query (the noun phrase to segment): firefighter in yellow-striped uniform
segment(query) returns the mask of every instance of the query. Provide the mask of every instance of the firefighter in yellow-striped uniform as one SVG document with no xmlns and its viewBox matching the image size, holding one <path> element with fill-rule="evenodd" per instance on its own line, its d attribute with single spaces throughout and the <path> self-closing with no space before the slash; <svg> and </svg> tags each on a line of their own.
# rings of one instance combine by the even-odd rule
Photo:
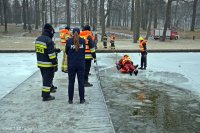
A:
<svg viewBox="0 0 200 133">
<path fill-rule="evenodd" d="M 81 37 L 85 39 L 85 46 L 86 44 L 85 49 L 85 69 L 84 82 L 84 86 L 87 87 L 93 86 L 92 84 L 88 82 L 88 77 L 90 70 L 91 66 L 91 62 L 94 58 L 94 64 L 96 61 L 96 55 L 94 41 L 94 37 L 91 31 L 91 29 L 89 25 L 85 25 L 83 30 L 80 34 L 80 38 Z"/>
<path fill-rule="evenodd" d="M 35 42 L 35 47 L 37 58 L 37 65 L 40 69 L 42 77 L 43 84 L 42 93 L 43 101 L 55 100 L 55 97 L 50 95 L 50 92 L 55 92 L 50 88 L 52 88 L 54 75 L 55 69 L 57 69 L 57 57 L 55 52 L 54 43 L 52 40 L 54 34 L 54 30 L 52 26 L 50 24 L 46 24 L 45 23 L 44 28 L 42 35 L 37 38 Z"/>
<path fill-rule="evenodd" d="M 71 38 L 70 29 L 71 28 L 67 26 L 66 28 L 65 26 L 65 29 L 60 30 L 60 41 L 63 46 L 62 48 L 63 52 L 62 66 L 61 67 L 62 72 L 63 72 L 67 73 L 68 71 L 67 56 L 65 50 L 66 45 L 66 41 L 70 38 Z"/>
<path fill-rule="evenodd" d="M 111 49 L 115 49 L 115 36 L 113 32 L 110 37 L 110 39 Z"/>
</svg>

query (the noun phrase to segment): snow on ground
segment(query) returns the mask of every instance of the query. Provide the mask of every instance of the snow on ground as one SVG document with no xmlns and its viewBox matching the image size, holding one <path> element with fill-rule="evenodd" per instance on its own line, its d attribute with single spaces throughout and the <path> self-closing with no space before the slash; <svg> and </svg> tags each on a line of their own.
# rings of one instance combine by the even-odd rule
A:
<svg viewBox="0 0 200 133">
<path fill-rule="evenodd" d="M 36 55 L 31 53 L 1 53 L 0 56 L 1 60 L 0 65 L 0 76 L 1 74 L 0 83 L 0 99 L 2 98 L 11 91 L 15 88 L 21 83 L 29 77 L 38 70 L 38 69 L 36 65 Z"/>
<path fill-rule="evenodd" d="M 145 73 L 145 78 L 149 79 L 150 80 L 154 80 L 163 83 L 169 84 L 183 89 L 187 89 L 200 95 L 200 88 L 199 90 L 200 84 L 199 80 L 200 76 L 199 77 L 200 73 L 199 67 L 200 69 L 200 63 L 199 61 L 200 57 L 200 53 L 149 53 L 148 56 L 148 66 L 146 71 L 141 70 L 139 73 L 137 78 L 144 78 Z M 104 68 L 100 67 L 99 68 L 100 71 L 107 68 L 115 67 L 115 62 L 121 58 L 123 54 L 121 53 L 112 53 L 110 54 L 99 54 L 97 55 L 98 65 L 103 67 Z M 140 57 L 139 53 L 129 53 L 128 55 L 132 58 L 135 64 L 140 64 Z M 124 77 L 124 75 L 118 72 L 118 76 Z"/>
</svg>

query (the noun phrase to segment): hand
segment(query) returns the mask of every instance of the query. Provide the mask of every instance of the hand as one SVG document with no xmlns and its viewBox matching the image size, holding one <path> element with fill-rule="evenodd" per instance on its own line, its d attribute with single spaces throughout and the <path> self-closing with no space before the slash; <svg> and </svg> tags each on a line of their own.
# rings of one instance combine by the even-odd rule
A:
<svg viewBox="0 0 200 133">
<path fill-rule="evenodd" d="M 94 60 L 94 63 L 96 63 L 96 57 Z"/>
</svg>

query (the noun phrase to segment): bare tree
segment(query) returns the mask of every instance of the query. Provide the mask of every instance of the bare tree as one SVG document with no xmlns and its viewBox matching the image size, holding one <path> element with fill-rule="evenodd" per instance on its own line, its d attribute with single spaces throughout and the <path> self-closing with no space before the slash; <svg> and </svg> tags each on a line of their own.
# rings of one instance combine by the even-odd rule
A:
<svg viewBox="0 0 200 133">
<path fill-rule="evenodd" d="M 57 13 L 57 2 L 58 1 L 54 0 L 54 25 L 56 28 L 57 24 L 57 18 L 58 20 Z"/>
<path fill-rule="evenodd" d="M 110 27 L 111 16 L 112 6 L 113 0 L 108 0 L 107 7 L 107 23 L 106 27 Z"/>
<path fill-rule="evenodd" d="M 23 28 L 26 32 L 27 28 L 27 25 L 26 27 L 27 22 L 27 18 L 26 20 L 27 15 L 26 12 L 27 14 L 26 9 L 26 0 L 23 0 L 22 7 L 23 5 L 23 24 L 24 22 Z"/>
<path fill-rule="evenodd" d="M 134 7 L 135 3 L 135 0 L 132 0 L 131 13 L 131 31 L 133 31 L 134 27 L 134 23 L 135 19 L 134 21 L 135 9 L 135 5 Z"/>
<path fill-rule="evenodd" d="M 52 26 L 53 21 L 52 10 L 52 0 L 49 0 L 50 6 L 50 23 Z"/>
<path fill-rule="evenodd" d="M 84 0 L 81 0 L 81 26 L 83 29 L 84 25 Z"/>
<path fill-rule="evenodd" d="M 149 3 L 150 8 L 149 9 L 149 21 L 147 29 L 146 39 L 148 40 L 150 33 L 151 35 L 151 30 L 152 20 L 153 12 L 154 8 L 153 10 L 153 5 L 151 1 Z"/>
<path fill-rule="evenodd" d="M 40 21 L 39 18 L 40 13 L 39 12 L 39 0 L 35 0 L 35 29 L 38 29 L 39 21 Z"/>
<path fill-rule="evenodd" d="M 6 9 L 8 0 L 7 2 L 7 0 L 3 0 L 3 4 L 4 14 L 4 18 L 5 28 L 5 32 L 9 31 L 7 29 L 7 10 Z"/>
<path fill-rule="evenodd" d="M 42 27 L 44 27 L 45 21 L 45 0 L 42 0 Z"/>
<path fill-rule="evenodd" d="M 13 17 L 14 21 L 16 24 L 16 25 L 20 23 L 21 23 L 21 17 L 18 16 L 21 16 L 21 6 L 18 0 L 15 0 L 13 4 L 13 9 L 14 13 L 13 11 L 14 16 Z"/>
<path fill-rule="evenodd" d="M 140 0 L 136 0 L 135 7 L 136 7 L 135 10 L 135 19 L 133 19 L 137 21 L 135 21 L 135 25 L 134 30 L 135 28 L 134 33 L 134 43 L 137 43 L 138 39 L 140 35 Z"/>
<path fill-rule="evenodd" d="M 0 0 L 0 22 L 2 26 L 3 24 L 3 5 L 2 0 Z"/>
<path fill-rule="evenodd" d="M 66 15 L 67 21 L 67 25 L 70 26 L 71 20 L 71 15 L 70 10 L 71 12 L 70 7 L 70 0 L 66 0 L 66 13 L 67 17 Z"/>
<path fill-rule="evenodd" d="M 166 12 L 166 16 L 164 28 L 163 33 L 162 41 L 165 41 L 166 37 L 166 32 L 168 27 L 169 28 L 170 27 L 171 17 L 171 8 L 172 0 L 168 0 Z"/>
<path fill-rule="evenodd" d="M 155 0 L 154 5 L 154 11 L 153 9 L 154 15 L 154 28 L 157 28 L 157 24 L 158 16 L 158 0 Z"/>
<path fill-rule="evenodd" d="M 97 12 L 98 4 L 98 0 L 94 0 L 94 7 L 93 11 L 94 9 L 93 16 L 93 29 L 95 32 L 97 25 Z"/>
<path fill-rule="evenodd" d="M 30 1 L 26 0 L 26 6 L 27 16 L 28 28 L 30 34 L 32 29 L 31 27 L 30 16 L 29 2 Z"/>
<path fill-rule="evenodd" d="M 93 25 L 93 20 L 92 22 L 93 18 L 93 0 L 89 0 L 88 3 L 89 1 L 89 24 L 92 25 Z"/>
<path fill-rule="evenodd" d="M 191 27 L 191 31 L 194 31 L 196 18 L 196 12 L 197 4 L 198 0 L 194 0 L 193 5 L 193 11 L 192 20 Z"/>
<path fill-rule="evenodd" d="M 100 5 L 101 11 L 100 9 L 101 13 L 100 11 L 101 17 L 101 22 L 102 32 L 101 41 L 103 37 L 103 36 L 105 33 L 105 13 L 104 4 L 105 0 L 100 0 Z"/>
</svg>

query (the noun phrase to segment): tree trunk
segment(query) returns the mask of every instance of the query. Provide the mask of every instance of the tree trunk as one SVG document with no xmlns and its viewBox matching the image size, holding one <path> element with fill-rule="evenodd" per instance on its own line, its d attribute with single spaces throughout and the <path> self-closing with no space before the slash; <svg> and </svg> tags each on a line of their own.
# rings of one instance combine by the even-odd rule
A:
<svg viewBox="0 0 200 133">
<path fill-rule="evenodd" d="M 111 15 L 112 7 L 113 0 L 108 0 L 107 7 L 107 15 L 108 13 L 107 19 L 107 23 L 106 27 L 108 27 L 109 29 L 110 25 L 111 21 L 110 23 L 111 19 Z"/>
<path fill-rule="evenodd" d="M 84 25 L 84 0 L 81 0 L 81 26 L 83 29 Z"/>
<path fill-rule="evenodd" d="M 132 0 L 132 4 L 131 15 L 131 31 L 133 31 L 134 27 L 134 20 L 135 8 L 134 10 L 135 7 L 134 6 L 135 0 Z"/>
<path fill-rule="evenodd" d="M 58 19 L 57 14 L 57 2 L 58 1 L 54 0 L 54 25 L 56 28 Z"/>
<path fill-rule="evenodd" d="M 94 0 L 94 6 L 93 19 L 93 30 L 96 31 L 97 23 L 97 14 L 98 4 L 98 0 Z"/>
<path fill-rule="evenodd" d="M 89 25 L 89 10 L 87 4 L 85 4 L 84 8 L 85 6 L 85 12 L 86 20 L 86 24 Z"/>
<path fill-rule="evenodd" d="M 29 4 L 29 2 L 30 1 L 26 0 L 26 5 L 27 15 L 28 29 L 30 34 L 32 29 L 31 27 L 30 16 Z"/>
<path fill-rule="evenodd" d="M 171 17 L 171 8 L 172 0 L 168 0 L 166 12 L 166 16 L 164 28 L 163 33 L 162 41 L 165 41 L 166 37 L 166 32 L 168 27 L 169 28 L 170 27 Z"/>
<path fill-rule="evenodd" d="M 157 27 L 158 13 L 158 8 L 157 10 L 158 6 L 158 2 L 157 4 L 158 0 L 155 0 L 154 7 L 154 29 L 158 28 Z"/>
<path fill-rule="evenodd" d="M 0 0 L 0 22 L 2 26 L 3 24 L 3 5 L 2 0 Z"/>
<path fill-rule="evenodd" d="M 4 9 L 3 7 L 4 11 L 4 18 L 5 28 L 5 32 L 9 31 L 7 29 L 7 9 L 6 11 L 7 4 L 7 0 L 3 0 L 3 5 Z"/>
<path fill-rule="evenodd" d="M 71 18 L 70 13 L 71 15 L 70 10 L 70 0 L 66 0 L 66 11 L 67 17 L 66 15 L 67 21 L 67 26 L 70 26 L 71 22 Z"/>
<path fill-rule="evenodd" d="M 92 5 L 93 1 L 91 0 L 89 0 L 89 24 L 92 25 L 93 25 L 93 20 L 92 22 L 93 18 L 93 3 Z"/>
<path fill-rule="evenodd" d="M 104 10 L 104 4 L 105 0 L 100 0 L 100 4 L 101 12 L 100 11 L 101 17 L 101 22 L 102 32 L 101 41 L 103 38 L 104 33 L 105 35 L 105 12 L 104 14 L 105 10 L 104 12 L 105 8 Z"/>
<path fill-rule="evenodd" d="M 42 0 L 42 29 L 44 27 L 45 21 L 45 0 Z"/>
<path fill-rule="evenodd" d="M 152 20 L 153 12 L 153 8 L 152 9 L 153 6 L 151 3 L 150 5 L 151 9 L 150 7 L 149 21 L 149 22 L 147 30 L 146 38 L 148 41 L 149 36 L 151 33 L 151 28 Z M 152 7 L 151 7 L 151 6 L 152 6 Z"/>
<path fill-rule="evenodd" d="M 35 29 L 38 29 L 39 21 L 39 11 L 38 8 L 39 10 L 38 4 L 39 6 L 39 0 L 35 0 Z"/>
<path fill-rule="evenodd" d="M 45 7 L 45 11 L 44 16 L 45 14 L 44 18 L 45 16 L 45 23 L 47 23 L 47 0 L 44 1 Z"/>
<path fill-rule="evenodd" d="M 118 10 L 118 26 L 121 26 L 121 10 Z"/>
<path fill-rule="evenodd" d="M 133 19 L 137 21 L 135 21 L 135 25 L 134 30 L 135 28 L 134 37 L 134 43 L 137 43 L 138 39 L 140 35 L 140 0 L 136 0 L 135 7 L 136 7 L 135 10 L 136 8 L 135 15 L 135 19 Z"/>
<path fill-rule="evenodd" d="M 33 2 L 34 1 L 30 0 L 29 4 L 30 2 L 29 6 L 30 4 L 29 9 L 29 14 L 32 14 L 32 17 L 30 17 L 30 22 L 32 25 L 35 20 L 35 13 L 33 11 Z"/>
<path fill-rule="evenodd" d="M 50 23 L 52 26 L 53 22 L 52 11 L 52 0 L 49 0 L 50 4 Z"/>
<path fill-rule="evenodd" d="M 26 24 L 27 22 L 27 18 L 26 20 L 27 15 L 26 12 L 27 14 L 26 9 L 26 2 L 27 1 L 23 0 L 23 5 L 22 3 L 23 7 L 23 20 L 24 26 L 23 24 L 23 28 L 26 32 L 27 28 Z"/>
<path fill-rule="evenodd" d="M 194 0 L 193 5 L 193 11 L 192 20 L 191 27 L 191 31 L 194 31 L 196 18 L 196 12 L 197 4 L 198 0 Z"/>
</svg>

